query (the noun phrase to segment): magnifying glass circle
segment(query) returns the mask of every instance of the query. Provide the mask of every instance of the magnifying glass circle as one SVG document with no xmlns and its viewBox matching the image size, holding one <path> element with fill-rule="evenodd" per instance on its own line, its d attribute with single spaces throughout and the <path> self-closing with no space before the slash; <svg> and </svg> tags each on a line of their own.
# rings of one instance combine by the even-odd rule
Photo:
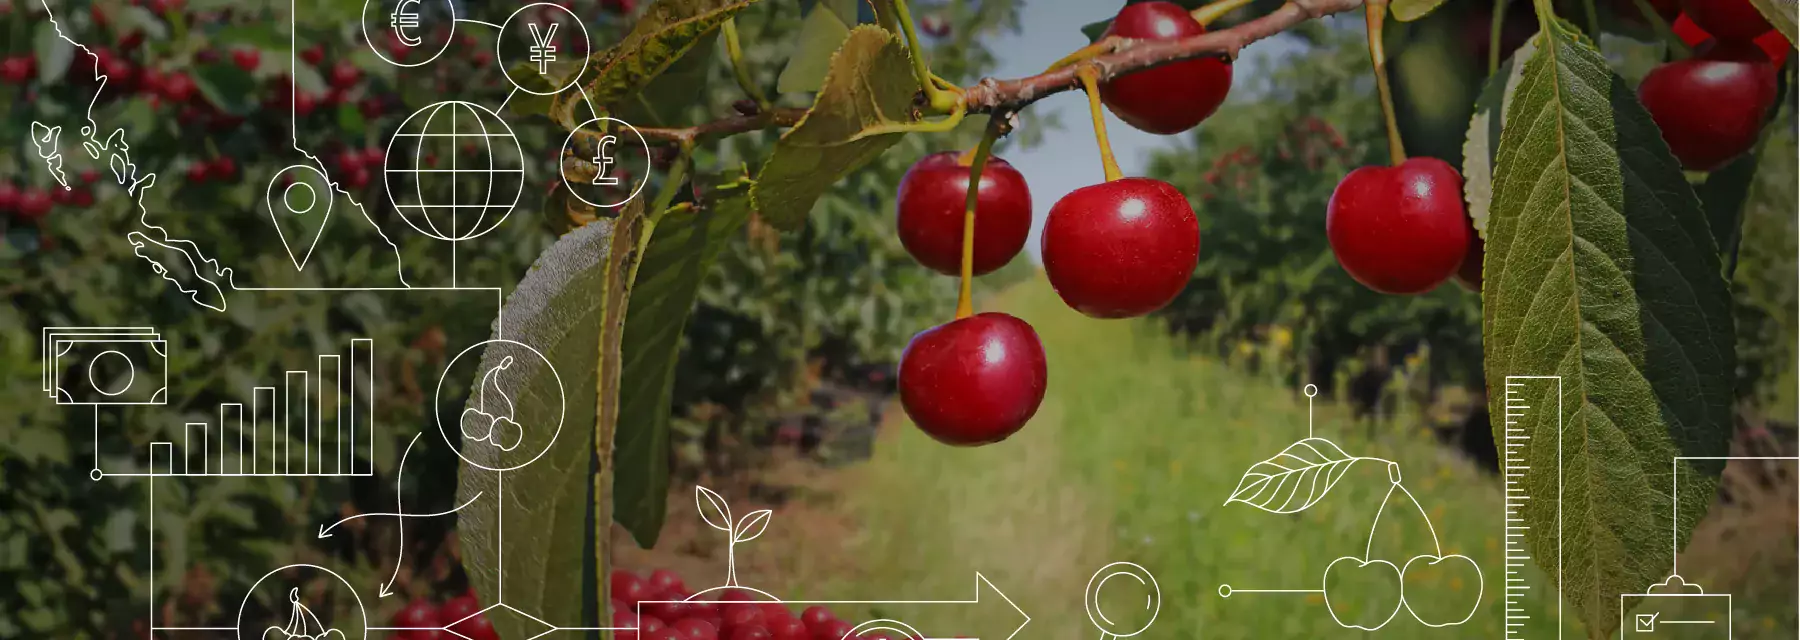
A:
<svg viewBox="0 0 1800 640">
<path fill-rule="evenodd" d="M 1161 599 L 1160 590 L 1153 575 L 1141 566 L 1128 562 L 1115 562 L 1100 569 L 1092 576 L 1086 590 L 1085 604 L 1090 622 L 1102 632 L 1102 637 L 1128 637 L 1138 635 L 1150 627 L 1160 610 Z M 1115 616 L 1123 619 L 1115 620 L 1102 611 L 1101 602 L 1102 594 L 1110 585 L 1112 589 L 1127 589 L 1144 592 L 1144 610 L 1149 613 L 1114 611 Z M 1129 620 L 1142 618 L 1142 625 L 1135 625 Z"/>
</svg>

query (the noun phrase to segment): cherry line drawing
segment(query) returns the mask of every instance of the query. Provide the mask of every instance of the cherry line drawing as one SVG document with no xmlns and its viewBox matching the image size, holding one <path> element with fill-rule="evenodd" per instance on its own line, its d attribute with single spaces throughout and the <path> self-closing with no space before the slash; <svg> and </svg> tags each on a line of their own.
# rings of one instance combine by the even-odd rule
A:
<svg viewBox="0 0 1800 640">
<path fill-rule="evenodd" d="M 1300 513 L 1319 503 L 1356 463 L 1381 463 L 1386 469 L 1390 486 L 1372 520 L 1362 556 L 1340 556 L 1327 565 L 1317 589 L 1244 589 L 1221 583 L 1218 592 L 1221 598 L 1229 598 L 1234 594 L 1319 594 L 1324 600 L 1326 610 L 1336 624 L 1344 628 L 1374 631 L 1387 626 L 1404 608 L 1411 617 L 1427 627 L 1439 628 L 1463 625 L 1471 619 L 1485 595 L 1485 580 L 1478 564 L 1463 554 L 1445 554 L 1430 515 L 1405 485 L 1397 462 L 1377 457 L 1350 455 L 1334 442 L 1315 435 L 1313 427 L 1313 400 L 1318 392 L 1316 385 L 1306 384 L 1303 390 L 1308 400 L 1308 435 L 1275 455 L 1249 467 L 1224 504 L 1241 503 L 1272 514 L 1289 515 Z M 1407 598 L 1407 572 L 1447 564 L 1473 568 L 1478 591 L 1466 614 L 1432 622 L 1415 610 Z M 1401 594 L 1392 610 L 1378 621 L 1340 619 L 1327 587 L 1333 571 L 1376 571 L 1391 575 Z M 1372 557 L 1376 533 L 1387 505 L 1397 491 L 1405 496 L 1425 521 L 1434 549 L 1433 553 L 1417 555 L 1398 565 L 1391 561 Z"/>
</svg>

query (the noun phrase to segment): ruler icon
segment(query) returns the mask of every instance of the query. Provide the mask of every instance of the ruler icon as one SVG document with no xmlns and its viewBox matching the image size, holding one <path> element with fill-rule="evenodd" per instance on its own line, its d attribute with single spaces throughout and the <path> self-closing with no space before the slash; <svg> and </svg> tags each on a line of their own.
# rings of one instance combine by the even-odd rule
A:
<svg viewBox="0 0 1800 640">
<path fill-rule="evenodd" d="M 1531 591 L 1552 588 L 1556 604 L 1556 619 L 1548 622 L 1562 635 L 1562 585 L 1561 536 L 1563 523 L 1561 506 L 1563 489 L 1562 464 L 1562 380 L 1560 376 L 1507 376 L 1505 380 L 1503 433 L 1498 447 L 1504 483 L 1503 518 L 1505 637 L 1509 640 L 1523 640 L 1533 614 L 1527 609 Z M 1540 574 L 1529 569 L 1535 558 L 1526 536 L 1529 527 L 1526 512 L 1543 513 L 1552 507 L 1542 501 L 1554 501 L 1557 555 L 1553 563 L 1538 563 L 1551 570 Z M 1548 495 L 1549 483 L 1527 481 L 1527 476 L 1541 477 L 1547 467 L 1555 469 L 1554 495 Z M 1546 573 L 1554 585 L 1533 584 L 1534 580 L 1543 579 Z M 1540 470 L 1539 474 L 1530 474 L 1534 465 Z"/>
</svg>

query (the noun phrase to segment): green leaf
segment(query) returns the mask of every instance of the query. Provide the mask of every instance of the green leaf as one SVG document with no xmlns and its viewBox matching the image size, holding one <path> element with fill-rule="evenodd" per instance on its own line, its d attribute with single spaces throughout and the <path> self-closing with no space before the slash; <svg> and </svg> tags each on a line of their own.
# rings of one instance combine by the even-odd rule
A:
<svg viewBox="0 0 1800 640">
<path fill-rule="evenodd" d="M 1750 0 L 1751 4 L 1755 6 L 1771 24 L 1785 36 L 1790 43 L 1800 46 L 1800 29 L 1797 29 L 1797 6 L 1792 0 Z"/>
<path fill-rule="evenodd" d="M 719 32 L 715 30 L 701 37 L 685 56 L 669 67 L 641 90 L 636 100 L 628 100 L 618 107 L 628 121 L 650 123 L 655 126 L 674 126 L 686 112 L 691 112 L 696 102 L 694 96 L 704 94 L 711 77 L 711 71 L 719 58 L 718 51 Z"/>
<path fill-rule="evenodd" d="M 249 113 L 255 106 L 253 100 L 256 96 L 256 83 L 251 74 L 233 64 L 206 64 L 198 68 L 194 75 L 195 85 L 208 100 L 227 113 L 241 115 Z"/>
<path fill-rule="evenodd" d="M 559 436 L 542 457 L 520 469 L 502 474 L 461 464 L 457 503 L 483 496 L 458 514 L 463 563 L 477 592 L 499 598 L 556 626 L 595 626 L 589 612 L 605 610 L 606 593 L 587 593 L 571 585 L 592 584 L 588 578 L 605 572 L 592 564 L 605 559 L 606 535 L 595 536 L 593 523 L 610 521 L 607 480 L 611 466 L 595 471 L 596 451 L 610 451 L 616 404 L 619 340 L 626 295 L 625 278 L 642 223 L 642 200 L 633 200 L 617 218 L 601 219 L 564 236 L 541 256 L 503 305 L 504 338 L 528 345 L 548 357 L 554 370 L 526 370 L 526 381 L 513 396 L 517 415 L 548 415 L 543 398 L 556 398 L 557 375 L 561 382 L 563 422 Z M 541 628 L 526 628 L 518 617 L 502 616 L 494 620 L 502 637 L 519 638 L 534 636 Z M 477 371 L 490 371 L 498 350 L 486 352 Z"/>
<path fill-rule="evenodd" d="M 1484 274 L 1484 342 L 1488 388 L 1503 390 L 1507 375 L 1556 375 L 1562 378 L 1561 416 L 1555 411 L 1530 412 L 1517 423 L 1536 444 L 1527 450 L 1523 484 L 1532 497 L 1561 496 L 1560 501 L 1533 499 L 1524 504 L 1525 536 L 1539 565 L 1562 578 L 1562 596 L 1595 638 L 1613 635 L 1621 618 L 1619 594 L 1641 593 L 1670 574 L 1674 554 L 1712 502 L 1721 464 L 1674 460 L 1678 456 L 1716 456 L 1726 454 L 1732 418 L 1733 328 L 1728 292 L 1707 222 L 1689 185 L 1631 88 L 1608 68 L 1600 52 L 1560 22 L 1538 36 L 1538 51 L 1527 61 L 1500 139 Z M 1671 487 L 1679 498 L 1679 519 L 1671 542 Z M 1489 413 L 1505 415 L 1504 394 L 1494 393 Z M 1496 420 L 1497 441 L 1506 443 L 1505 422 Z M 1554 398 L 1539 398 L 1532 406 L 1554 406 Z"/>
<path fill-rule="evenodd" d="M 641 546 L 648 548 L 655 543 L 665 518 L 669 481 L 670 413 L 677 361 L 684 330 L 702 283 L 720 254 L 748 221 L 751 209 L 747 185 L 731 185 L 707 196 L 704 208 L 680 207 L 667 212 L 657 224 L 638 269 L 623 333 L 617 441 L 615 450 L 614 519 L 626 528 Z"/>
<path fill-rule="evenodd" d="M 1505 114 L 1523 74 L 1523 60 L 1529 59 L 1535 51 L 1534 43 L 1528 42 L 1502 62 L 1499 68 L 1487 79 L 1477 100 L 1463 148 L 1463 165 L 1465 197 L 1475 230 L 1485 240 L 1492 193 L 1493 167 Z"/>
<path fill-rule="evenodd" d="M 33 49 L 37 62 L 37 74 L 41 83 L 48 86 L 61 79 L 70 66 L 73 59 L 75 47 L 70 41 L 63 38 L 57 32 L 56 25 L 49 21 L 44 21 L 39 25 L 34 36 Z"/>
<path fill-rule="evenodd" d="M 1391 15 L 1402 22 L 1410 22 L 1424 17 L 1436 9 L 1446 1 L 1444 0 L 1391 0 L 1390 5 Z"/>
<path fill-rule="evenodd" d="M 755 207 L 777 228 L 788 230 L 799 229 L 819 196 L 845 176 L 873 160 L 903 137 L 902 133 L 864 134 L 876 126 L 909 123 L 911 106 L 917 87 L 911 75 L 909 58 L 902 42 L 888 31 L 867 24 L 853 30 L 833 59 L 829 74 L 811 109 L 798 125 L 783 135 L 764 165 L 751 194 Z"/>
<path fill-rule="evenodd" d="M 578 81 L 586 91 L 564 91 L 552 102 L 551 117 L 566 128 L 573 129 L 585 120 L 575 116 L 584 100 L 591 100 L 601 116 L 623 99 L 635 95 L 689 51 L 705 35 L 714 31 L 726 20 L 751 5 L 757 0 L 658 0 L 647 8 L 619 45 L 591 56 L 585 72 Z"/>
<path fill-rule="evenodd" d="M 833 56 L 849 34 L 850 26 L 837 13 L 829 8 L 829 3 L 821 2 L 808 13 L 800 31 L 798 48 L 790 57 L 777 81 L 777 91 L 781 93 L 801 93 L 818 91 L 822 87 Z"/>
</svg>

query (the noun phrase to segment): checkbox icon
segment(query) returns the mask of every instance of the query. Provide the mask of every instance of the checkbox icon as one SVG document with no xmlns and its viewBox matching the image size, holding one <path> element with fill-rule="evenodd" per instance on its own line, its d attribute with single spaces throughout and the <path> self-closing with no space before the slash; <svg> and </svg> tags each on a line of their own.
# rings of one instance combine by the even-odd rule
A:
<svg viewBox="0 0 1800 640">
<path fill-rule="evenodd" d="M 1652 633 L 1655 631 L 1656 619 L 1659 613 L 1641 613 L 1635 615 L 1635 628 L 1637 632 L 1644 633 Z"/>
</svg>

